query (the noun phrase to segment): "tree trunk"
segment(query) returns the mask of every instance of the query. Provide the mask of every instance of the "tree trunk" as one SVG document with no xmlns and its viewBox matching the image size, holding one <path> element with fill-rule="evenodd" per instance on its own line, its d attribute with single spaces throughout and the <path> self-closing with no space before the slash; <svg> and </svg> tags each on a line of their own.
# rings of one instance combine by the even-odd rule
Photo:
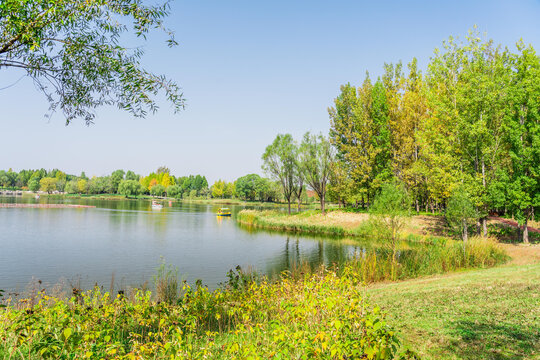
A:
<svg viewBox="0 0 540 360">
<path fill-rule="evenodd" d="M 291 215 L 291 201 L 289 197 L 288 202 L 288 214 Z"/>
<path fill-rule="evenodd" d="M 300 212 L 301 206 L 301 199 L 299 196 L 298 201 L 298 212 Z"/>
<path fill-rule="evenodd" d="M 325 214 L 325 200 L 323 196 L 321 196 L 320 199 L 321 209 L 321 213 L 324 214 Z"/>
<path fill-rule="evenodd" d="M 463 233 L 462 238 L 463 236 L 464 246 L 467 243 L 468 239 L 468 230 L 467 223 L 465 219 L 462 220 L 463 226 Z"/>
<path fill-rule="evenodd" d="M 483 217 L 482 220 L 483 237 L 486 238 L 488 236 L 487 223 L 487 217 Z"/>
<path fill-rule="evenodd" d="M 420 210 L 419 205 L 418 197 L 415 198 L 416 206 L 416 211 L 418 215 Z"/>
<path fill-rule="evenodd" d="M 528 230 L 527 226 L 528 222 L 526 217 L 523 227 L 523 231 L 522 233 L 523 243 L 525 244 L 529 244 Z"/>
</svg>

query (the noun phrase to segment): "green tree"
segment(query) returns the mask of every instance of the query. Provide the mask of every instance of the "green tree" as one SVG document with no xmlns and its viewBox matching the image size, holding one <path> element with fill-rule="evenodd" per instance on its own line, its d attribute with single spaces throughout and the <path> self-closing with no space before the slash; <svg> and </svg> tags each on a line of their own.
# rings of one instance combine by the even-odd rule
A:
<svg viewBox="0 0 540 360">
<path fill-rule="evenodd" d="M 476 222 L 478 218 L 478 213 L 466 190 L 460 187 L 454 193 L 450 198 L 447 205 L 445 216 L 448 223 L 452 229 L 461 234 L 462 239 L 465 245 L 468 238 L 468 227 Z"/>
<path fill-rule="evenodd" d="M 137 181 L 135 180 L 124 180 L 120 182 L 118 189 L 118 193 L 123 195 L 127 197 L 140 195 L 144 190 L 143 186 Z"/>
<path fill-rule="evenodd" d="M 325 202 L 327 185 L 331 175 L 332 166 L 335 161 L 335 153 L 334 149 L 330 143 L 322 134 L 317 135 L 311 135 L 308 131 L 304 136 L 300 148 L 300 168 L 307 183 L 316 193 L 320 200 L 321 212 L 325 214 Z"/>
<path fill-rule="evenodd" d="M 74 179 L 75 180 L 68 181 L 65 186 L 64 189 L 65 192 L 69 194 L 74 194 L 78 193 L 78 181 Z"/>
<path fill-rule="evenodd" d="M 298 177 L 294 175 L 297 171 L 297 161 L 296 161 L 298 149 L 291 135 L 289 134 L 278 134 L 273 143 L 267 146 L 263 155 L 262 156 L 263 164 L 262 168 L 277 181 L 280 183 L 283 191 L 283 195 L 288 204 L 288 213 L 291 214 L 291 198 L 299 184 L 297 183 Z"/>
<path fill-rule="evenodd" d="M 51 111 L 62 111 L 67 123 L 77 118 L 83 118 L 88 125 L 95 117 L 93 110 L 102 105 L 115 105 L 139 117 L 144 117 L 148 111 L 156 112 L 157 106 L 152 97 L 163 91 L 176 110 L 182 109 L 184 103 L 179 88 L 174 82 L 146 71 L 141 65 L 141 58 L 144 52 L 142 47 L 127 47 L 121 44 L 131 25 L 137 38 L 144 39 L 152 29 L 161 29 L 166 33 L 169 46 L 176 44 L 172 33 L 164 27 L 163 20 L 169 13 L 169 4 L 146 6 L 139 0 L 112 1 L 94 0 L 41 0 L 33 1 L 0 1 L 0 68 L 18 68 L 24 70 L 50 102 Z"/>
<path fill-rule="evenodd" d="M 235 196 L 236 196 L 235 188 L 235 184 L 233 183 L 226 183 L 224 191 L 224 197 L 227 198 L 231 198 Z"/>
<path fill-rule="evenodd" d="M 40 186 L 40 181 L 37 177 L 33 177 L 29 180 L 28 185 L 29 189 L 34 192 L 36 192 L 39 190 Z"/>
<path fill-rule="evenodd" d="M 124 180 L 124 174 L 125 174 L 123 170 L 117 170 L 112 173 L 110 178 L 111 186 L 111 192 L 113 193 L 117 193 L 118 191 L 118 187 L 121 181 Z"/>
<path fill-rule="evenodd" d="M 159 184 L 157 184 L 150 189 L 150 194 L 153 196 L 163 196 L 166 191 L 166 189 L 163 185 Z"/>
<path fill-rule="evenodd" d="M 87 193 L 88 189 L 88 183 L 87 179 L 81 178 L 77 181 L 77 189 L 79 194 L 86 193 Z M 84 174 L 83 172 L 82 174 Z"/>
<path fill-rule="evenodd" d="M 157 170 L 156 173 L 159 174 L 170 174 L 170 169 L 168 167 L 164 166 L 160 166 Z"/>
<path fill-rule="evenodd" d="M 503 127 L 506 141 L 509 147 L 510 166 L 511 172 L 508 187 L 511 207 L 514 211 L 516 217 L 523 227 L 522 234 L 522 242 L 529 243 L 527 225 L 534 213 L 534 208 L 540 206 L 540 59 L 531 46 L 526 47 L 522 42 L 517 44 L 519 53 L 512 58 L 514 70 L 510 90 L 511 105 L 505 118 Z"/>
<path fill-rule="evenodd" d="M 501 126 L 508 100 L 508 91 L 510 78 L 509 55 L 494 45 L 492 40 L 483 41 L 476 30 L 471 32 L 464 43 L 458 42 L 451 38 L 445 43 L 444 52 L 436 52 L 430 64 L 430 77 L 435 80 L 434 87 L 439 90 L 435 102 L 436 110 L 440 115 L 449 117 L 452 131 L 451 140 L 458 167 L 457 175 L 460 182 L 465 183 L 472 200 L 480 211 L 484 237 L 487 236 L 487 214 L 490 206 L 488 192 L 491 182 L 494 181 L 503 155 Z M 454 184 L 447 184 L 446 196 L 450 193 Z"/>
<path fill-rule="evenodd" d="M 235 183 L 235 191 L 237 195 L 240 199 L 253 201 L 257 199 L 261 177 L 256 174 L 249 174 L 244 176 L 237 179 Z"/>
<path fill-rule="evenodd" d="M 0 185 L 4 186 L 2 187 L 6 187 L 10 186 L 10 180 L 5 170 L 0 170 Z"/>
<path fill-rule="evenodd" d="M 133 180 L 137 181 L 139 180 L 140 176 L 136 175 L 133 171 L 129 170 L 126 172 L 125 179 L 126 180 Z"/>
<path fill-rule="evenodd" d="M 182 196 L 182 192 L 180 186 L 176 185 L 172 185 L 168 187 L 166 191 L 168 197 L 181 198 Z"/>
<path fill-rule="evenodd" d="M 225 181 L 221 180 L 218 180 L 212 185 L 211 190 L 211 194 L 213 198 L 223 198 L 225 193 L 225 188 L 226 186 Z"/>
<path fill-rule="evenodd" d="M 40 187 L 41 191 L 44 191 L 50 194 L 57 189 L 56 187 L 57 179 L 52 177 L 45 177 L 40 180 Z"/>
<path fill-rule="evenodd" d="M 375 197 L 373 205 L 370 209 L 370 213 L 373 222 L 377 225 L 380 235 L 384 236 L 389 243 L 392 253 L 393 270 L 391 270 L 395 279 L 395 270 L 397 247 L 401 230 L 405 224 L 406 219 L 410 216 L 410 198 L 403 184 L 395 181 L 391 183 L 386 183 L 381 186 L 380 193 Z"/>
</svg>

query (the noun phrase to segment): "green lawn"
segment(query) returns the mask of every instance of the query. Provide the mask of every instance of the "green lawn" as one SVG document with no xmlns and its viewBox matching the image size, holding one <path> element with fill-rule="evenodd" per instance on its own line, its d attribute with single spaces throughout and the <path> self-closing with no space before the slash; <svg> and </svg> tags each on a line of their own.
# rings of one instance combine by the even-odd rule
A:
<svg viewBox="0 0 540 360">
<path fill-rule="evenodd" d="M 400 332 L 404 344 L 418 353 L 424 359 L 540 359 L 540 262 L 529 264 L 503 266 L 489 269 L 475 270 L 396 283 L 375 284 L 367 289 L 372 303 L 378 304 L 388 315 L 387 321 Z"/>
</svg>

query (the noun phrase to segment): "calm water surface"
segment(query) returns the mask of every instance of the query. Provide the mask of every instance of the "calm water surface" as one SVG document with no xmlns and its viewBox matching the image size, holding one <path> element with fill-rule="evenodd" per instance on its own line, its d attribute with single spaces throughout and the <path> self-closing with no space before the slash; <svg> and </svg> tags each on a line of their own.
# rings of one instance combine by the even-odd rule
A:
<svg viewBox="0 0 540 360">
<path fill-rule="evenodd" d="M 220 206 L 203 204 L 173 203 L 171 207 L 165 201 L 163 210 L 152 210 L 150 201 L 70 199 L 52 201 L 43 197 L 39 200 L 29 197 L 0 197 L 0 202 L 60 203 L 95 205 L 94 209 L 72 209 L 0 208 L 0 288 L 9 291 L 23 291 L 33 279 L 39 279 L 49 286 L 59 282 L 78 283 L 85 288 L 98 284 L 108 287 L 114 274 L 116 286 L 138 286 L 147 281 L 151 283 L 157 268 L 162 261 L 177 267 L 181 278 L 191 282 L 200 279 L 211 288 L 226 280 L 226 273 L 238 265 L 244 268 L 251 267 L 262 273 L 272 275 L 287 269 L 301 261 L 306 261 L 312 265 L 342 261 L 362 246 L 345 245 L 342 241 L 251 230 L 236 225 L 234 215 L 244 207 L 232 206 L 233 218 L 220 218 L 215 215 Z"/>
</svg>

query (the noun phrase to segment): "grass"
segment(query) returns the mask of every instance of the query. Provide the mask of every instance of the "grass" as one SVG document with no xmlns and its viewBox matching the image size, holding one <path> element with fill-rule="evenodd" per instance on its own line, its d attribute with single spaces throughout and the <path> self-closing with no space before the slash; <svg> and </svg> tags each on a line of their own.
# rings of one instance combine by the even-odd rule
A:
<svg viewBox="0 0 540 360">
<path fill-rule="evenodd" d="M 342 236 L 359 236 L 359 231 L 358 226 L 368 218 L 368 214 L 337 211 L 331 211 L 324 215 L 315 210 L 304 211 L 289 215 L 285 213 L 277 211 L 241 210 L 236 217 L 237 221 L 242 225 L 260 228 L 294 232 Z"/>
<path fill-rule="evenodd" d="M 380 305 L 388 314 L 388 322 L 400 330 L 403 343 L 417 351 L 424 359 L 540 359 L 540 247 L 523 247 L 516 256 L 515 251 L 520 248 L 513 247 L 509 252 L 518 258 L 508 265 L 488 269 L 467 271 L 394 283 L 374 284 L 366 290 L 370 300 Z M 519 263 L 522 256 L 530 256 L 529 252 L 535 250 L 538 254 L 537 258 L 529 259 L 526 264 Z"/>
</svg>

